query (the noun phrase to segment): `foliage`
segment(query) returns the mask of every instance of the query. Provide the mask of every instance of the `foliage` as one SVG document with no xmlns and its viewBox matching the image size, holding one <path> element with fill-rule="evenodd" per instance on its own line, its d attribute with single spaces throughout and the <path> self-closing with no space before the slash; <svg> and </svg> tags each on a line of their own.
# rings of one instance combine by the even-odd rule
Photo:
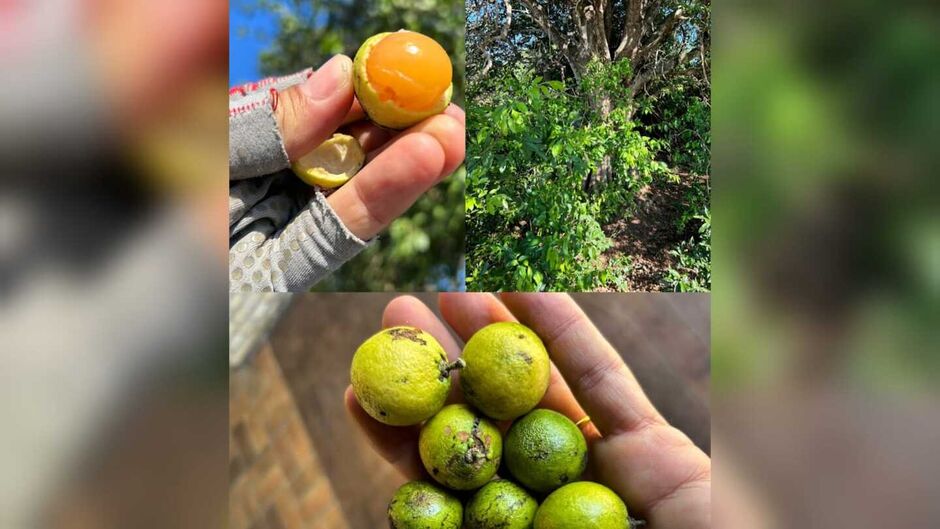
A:
<svg viewBox="0 0 940 529">
<path fill-rule="evenodd" d="M 677 268 L 664 281 L 664 288 L 701 290 L 710 288 L 710 218 L 708 214 L 710 190 L 710 3 L 699 0 L 649 0 L 647 9 L 629 14 L 636 5 L 625 0 L 604 0 L 587 4 L 529 0 L 468 0 L 469 97 L 467 228 L 468 286 L 475 289 L 559 290 L 627 289 L 632 266 L 630 256 L 607 251 L 612 244 L 601 228 L 609 222 L 631 217 L 637 192 L 656 178 L 669 178 L 662 185 L 679 186 L 686 191 L 674 226 L 658 226 L 660 233 L 672 231 L 682 242 L 673 248 Z"/>
<path fill-rule="evenodd" d="M 667 270 L 663 283 L 670 290 L 678 292 L 694 292 L 711 291 L 711 239 L 710 212 L 706 209 L 703 215 L 695 215 L 691 220 L 700 222 L 696 235 L 681 243 L 677 249 L 670 252 L 677 260 L 677 265 Z"/>
<path fill-rule="evenodd" d="M 487 80 L 478 94 L 472 93 L 467 118 L 476 125 L 468 141 L 468 190 L 466 200 L 466 220 L 468 232 L 468 288 L 482 290 L 590 290 L 615 281 L 610 268 L 604 267 L 599 257 L 611 245 L 600 225 L 607 216 L 621 212 L 630 203 L 635 192 L 665 167 L 654 160 L 655 142 L 638 133 L 629 117 L 629 107 L 620 105 L 605 120 L 596 115 L 590 102 L 579 96 L 600 85 L 612 84 L 623 69 L 598 67 L 592 69 L 575 91 L 559 80 L 545 80 L 526 69 Z M 607 153 L 613 154 L 614 175 L 604 193 L 590 194 L 582 192 L 583 179 Z"/>
<path fill-rule="evenodd" d="M 353 55 L 364 40 L 375 33 L 405 28 L 427 34 L 442 44 L 454 62 L 454 102 L 462 105 L 464 96 L 464 35 L 465 13 L 463 0 L 248 0 L 240 2 L 239 9 L 266 10 L 278 15 L 277 32 L 271 36 L 271 46 L 259 58 L 261 69 L 265 75 L 285 74 L 321 64 L 333 54 L 342 53 Z M 454 290 L 462 287 L 464 169 L 462 169 L 432 189 L 390 226 L 386 233 L 380 234 L 374 244 L 318 285 L 317 290 L 371 291 L 382 290 Z"/>
</svg>

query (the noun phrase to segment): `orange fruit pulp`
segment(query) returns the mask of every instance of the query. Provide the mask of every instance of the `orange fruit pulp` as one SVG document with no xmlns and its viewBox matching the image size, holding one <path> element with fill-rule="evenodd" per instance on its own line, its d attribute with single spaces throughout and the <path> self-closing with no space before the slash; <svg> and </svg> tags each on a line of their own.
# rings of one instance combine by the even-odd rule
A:
<svg viewBox="0 0 940 529">
<path fill-rule="evenodd" d="M 392 101 L 401 108 L 416 111 L 424 110 L 432 106 L 452 83 L 452 68 L 450 60 L 446 52 L 435 40 L 419 33 L 407 31 L 399 31 L 382 38 L 370 51 L 366 66 L 369 84 L 382 101 Z"/>
</svg>

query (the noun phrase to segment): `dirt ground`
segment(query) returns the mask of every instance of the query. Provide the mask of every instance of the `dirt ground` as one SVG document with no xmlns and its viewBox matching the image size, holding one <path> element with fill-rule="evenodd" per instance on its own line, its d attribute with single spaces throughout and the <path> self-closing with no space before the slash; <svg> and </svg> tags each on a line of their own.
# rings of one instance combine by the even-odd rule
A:
<svg viewBox="0 0 940 529">
<path fill-rule="evenodd" d="M 606 262 L 623 255 L 629 256 L 633 265 L 627 283 L 629 291 L 659 291 L 663 290 L 662 279 L 676 260 L 669 252 L 688 235 L 677 230 L 677 222 L 682 213 L 685 193 L 692 185 L 684 180 L 676 184 L 670 182 L 656 181 L 637 192 L 635 207 L 627 215 L 604 226 L 603 230 L 613 243 L 613 247 L 604 253 L 602 257 Z"/>
</svg>

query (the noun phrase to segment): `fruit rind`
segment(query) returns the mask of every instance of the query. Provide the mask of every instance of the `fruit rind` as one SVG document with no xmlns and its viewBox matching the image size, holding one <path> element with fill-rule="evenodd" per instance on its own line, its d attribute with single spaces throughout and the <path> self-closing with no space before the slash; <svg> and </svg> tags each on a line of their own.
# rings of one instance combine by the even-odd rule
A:
<svg viewBox="0 0 940 529">
<path fill-rule="evenodd" d="M 502 479 L 497 479 L 487 483 L 477 491 L 467 504 L 464 510 L 464 529 L 531 529 L 538 506 L 536 500 L 523 488 L 510 481 Z"/>
<path fill-rule="evenodd" d="M 631 524 L 626 506 L 619 496 L 607 487 L 593 482 L 583 481 L 565 485 L 549 495 L 539 507 L 535 518 L 534 529 L 630 529 Z"/>
<path fill-rule="evenodd" d="M 585 469 L 587 461 L 587 447 L 585 439 L 579 428 L 569 419 L 560 413 L 546 409 L 536 409 L 519 419 L 512 425 L 507 433 L 504 444 L 504 458 L 509 471 L 518 482 L 531 490 L 542 493 L 546 493 L 578 479 Z"/>
<path fill-rule="evenodd" d="M 463 509 L 460 501 L 445 490 L 431 483 L 423 481 L 414 481 L 402 485 L 396 492 L 388 506 L 388 515 L 389 523 L 392 529 L 424 529 L 428 527 L 434 527 L 438 529 L 460 529 L 463 513 Z"/>
<path fill-rule="evenodd" d="M 531 411 L 539 402 L 547 390 L 550 377 L 550 360 L 546 349 L 538 335 L 524 325 L 513 322 L 499 322 L 488 325 L 476 332 L 465 345 L 462 356 L 467 364 L 461 375 L 460 382 L 464 396 L 468 402 L 492 419 L 499 420 L 514 419 Z"/>
<path fill-rule="evenodd" d="M 395 426 L 404 426 L 417 424 L 431 417 L 442 408 L 451 388 L 449 373 L 454 367 L 449 361 L 443 348 L 432 335 L 414 327 L 398 326 L 381 330 L 363 342 L 354 354 L 350 370 L 350 379 L 359 405 L 373 418 L 383 423 Z"/>
<path fill-rule="evenodd" d="M 376 92 L 369 86 L 368 73 L 366 65 L 368 56 L 372 48 L 386 36 L 391 35 L 391 32 L 384 32 L 372 36 L 361 45 L 354 58 L 354 90 L 362 108 L 369 118 L 376 124 L 390 129 L 399 130 L 404 129 L 421 121 L 426 118 L 444 111 L 450 103 L 453 92 L 453 83 L 448 87 L 435 104 L 426 109 L 418 111 L 405 109 L 400 107 L 390 100 L 386 101 L 381 100 Z"/>
<path fill-rule="evenodd" d="M 425 468 L 435 481 L 449 488 L 457 490 L 471 490 L 481 487 L 494 476 L 499 466 L 502 454 L 502 438 L 498 429 L 494 424 L 465 404 L 452 404 L 445 407 L 424 424 L 419 434 L 419 455 Z"/>
<path fill-rule="evenodd" d="M 343 185 L 359 171 L 365 162 L 365 154 L 363 148 L 355 138 L 351 136 L 337 133 L 314 149 L 300 158 L 291 165 L 292 169 L 297 176 L 307 184 L 331 189 Z"/>
</svg>

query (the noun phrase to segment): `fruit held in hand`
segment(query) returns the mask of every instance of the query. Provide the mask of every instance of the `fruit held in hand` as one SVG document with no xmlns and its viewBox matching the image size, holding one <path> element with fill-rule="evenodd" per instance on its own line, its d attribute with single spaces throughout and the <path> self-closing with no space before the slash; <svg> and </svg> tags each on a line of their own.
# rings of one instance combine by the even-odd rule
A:
<svg viewBox="0 0 940 529">
<path fill-rule="evenodd" d="M 578 479 L 585 469 L 587 461 L 587 448 L 585 438 L 577 426 L 565 416 L 552 410 L 536 409 L 515 422 L 507 433 L 505 441 L 505 457 L 506 465 L 510 472 L 522 485 L 537 492 L 546 493 Z"/>
<path fill-rule="evenodd" d="M 463 509 L 460 501 L 446 491 L 435 485 L 425 482 L 418 481 L 407 483 L 398 489 L 388 507 L 388 516 L 391 529 L 460 529 Z"/>
<path fill-rule="evenodd" d="M 501 322 L 489 325 L 476 332 L 465 345 L 462 356 L 466 366 L 460 377 L 461 387 L 467 401 L 487 416 L 499 420 L 513 419 L 528 412 L 535 407 L 544 395 L 549 383 L 550 363 L 547 352 L 541 340 L 533 331 L 521 324 L 512 322 Z"/>
<path fill-rule="evenodd" d="M 451 386 L 449 375 L 451 370 L 461 367 L 463 361 L 449 362 L 445 351 L 433 336 L 416 328 L 404 326 L 385 329 L 369 338 L 359 347 L 354 355 L 351 367 L 351 382 L 358 402 L 369 415 L 382 423 L 398 426 L 417 424 L 438 412 L 444 404 Z"/>
<path fill-rule="evenodd" d="M 625 504 L 613 491 L 599 484 L 591 482 L 576 482 L 561 487 L 547 497 L 537 511 L 533 529 L 629 529 L 631 524 Z"/>
<path fill-rule="evenodd" d="M 448 106 L 453 92 L 452 79 L 452 64 L 446 52 L 436 41 L 420 33 L 402 30 L 394 33 L 381 33 L 367 39 L 358 50 L 354 60 L 354 89 L 361 106 L 372 121 L 379 125 L 393 129 L 404 129 L 432 115 L 440 113 Z"/>
<path fill-rule="evenodd" d="M 293 163 L 292 168 L 296 175 L 308 184 L 328 188 L 335 188 L 344 184 L 361 169 L 365 159 L 365 154 L 360 144 L 354 137 L 343 134 L 334 134 L 331 138 Z"/>
<path fill-rule="evenodd" d="M 521 487 L 510 481 L 501 479 L 491 481 L 478 490 L 467 504 L 464 515 L 464 529 L 531 529 L 538 506 L 536 500 Z"/>
<path fill-rule="evenodd" d="M 498 469 L 502 451 L 502 438 L 496 426 L 465 404 L 453 404 L 445 407 L 427 422 L 422 428 L 419 435 L 419 451 L 422 462 L 428 473 L 438 482 L 450 488 L 458 490 L 471 490 L 481 486 L 491 479 Z"/>
</svg>

